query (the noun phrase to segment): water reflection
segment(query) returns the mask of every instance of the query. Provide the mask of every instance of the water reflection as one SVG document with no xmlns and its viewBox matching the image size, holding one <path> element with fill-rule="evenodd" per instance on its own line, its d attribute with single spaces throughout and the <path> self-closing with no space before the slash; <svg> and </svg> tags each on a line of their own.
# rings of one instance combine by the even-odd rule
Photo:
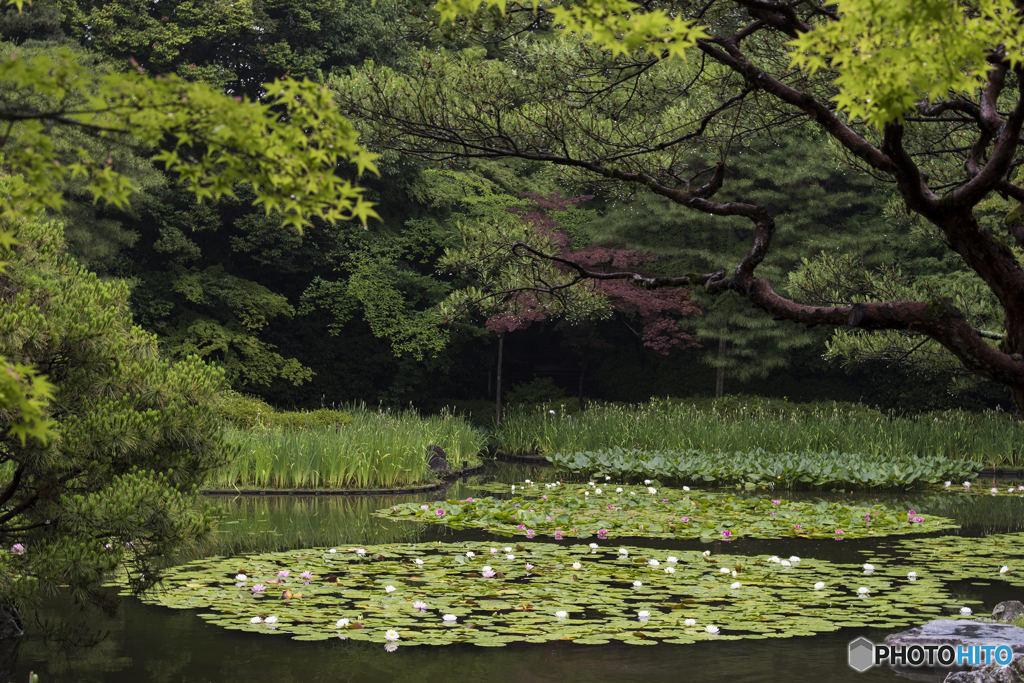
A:
<svg viewBox="0 0 1024 683">
<path fill-rule="evenodd" d="M 115 683 L 196 683 L 208 681 L 230 683 L 322 681 L 448 683 L 454 679 L 537 682 L 587 681 L 727 681 L 735 683 L 771 680 L 897 681 L 896 675 L 885 668 L 858 674 L 846 666 L 847 643 L 861 634 L 879 643 L 887 632 L 868 631 L 842 632 L 806 638 L 707 642 L 684 646 L 661 644 L 649 648 L 621 645 L 586 646 L 564 643 L 500 648 L 450 647 L 402 647 L 390 655 L 378 644 L 341 642 L 296 642 L 285 637 L 230 631 L 206 623 L 196 611 L 170 610 L 126 599 L 118 616 L 112 619 L 79 612 L 59 597 L 46 604 L 41 616 L 80 632 L 110 630 L 110 637 L 95 649 L 58 649 L 35 638 L 23 642 L 11 680 L 24 680 L 29 670 L 42 673 L 41 683 L 99 681 Z M 443 527 L 374 518 L 372 511 L 397 503 L 480 496 L 473 486 L 490 481 L 551 480 L 553 470 L 508 463 L 481 476 L 453 484 L 450 490 L 409 496 L 351 497 L 222 497 L 207 501 L 222 513 L 216 536 L 192 556 L 237 555 L 298 548 L 408 542 L 492 539 L 492 535 L 478 531 L 450 531 Z M 974 535 L 1024 531 L 1024 499 L 981 495 L 965 496 L 942 493 L 782 493 L 785 498 L 838 498 L 870 505 L 878 502 L 954 518 L 965 526 L 959 533 Z M 729 543 L 630 538 L 629 543 L 671 549 L 702 549 L 748 555 L 797 555 L 847 563 L 864 563 L 864 551 L 879 551 L 908 536 L 876 540 L 738 539 Z M 982 599 L 990 607 L 1007 596 L 998 582 L 961 582 L 951 587 L 961 600 Z"/>
</svg>

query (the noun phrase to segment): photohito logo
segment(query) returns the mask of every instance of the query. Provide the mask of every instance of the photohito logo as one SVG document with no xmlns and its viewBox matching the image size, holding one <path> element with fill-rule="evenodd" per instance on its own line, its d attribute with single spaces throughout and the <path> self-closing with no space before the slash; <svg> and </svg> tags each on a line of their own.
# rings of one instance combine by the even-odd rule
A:
<svg viewBox="0 0 1024 683">
<path fill-rule="evenodd" d="M 849 644 L 848 664 L 860 673 L 874 666 L 885 665 L 908 667 L 930 666 L 934 667 L 971 666 L 996 663 L 1002 667 L 1010 663 L 1014 653 L 1009 645 L 892 645 L 876 645 L 862 636 Z"/>
</svg>

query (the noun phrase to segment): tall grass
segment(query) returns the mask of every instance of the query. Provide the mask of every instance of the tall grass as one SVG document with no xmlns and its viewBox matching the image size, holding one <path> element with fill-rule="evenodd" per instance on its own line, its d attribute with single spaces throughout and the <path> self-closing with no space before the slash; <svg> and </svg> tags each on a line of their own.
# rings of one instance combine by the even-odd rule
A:
<svg viewBox="0 0 1024 683">
<path fill-rule="evenodd" d="M 369 410 L 363 405 L 345 408 L 354 418 L 350 424 L 330 428 L 258 427 L 251 429 L 224 428 L 227 440 L 240 448 L 240 454 L 230 465 L 214 473 L 207 486 L 226 488 L 296 489 L 301 488 L 382 488 L 408 486 L 434 481 L 434 475 L 429 471 L 426 450 L 427 445 L 437 445 L 444 449 L 452 469 L 478 463 L 478 456 L 486 437 L 461 418 L 447 413 L 437 416 L 422 417 L 413 411 L 389 411 Z"/>
<path fill-rule="evenodd" d="M 730 407 L 729 411 L 654 401 L 642 406 L 601 406 L 573 415 L 538 410 L 507 415 L 495 436 L 501 452 L 550 454 L 600 450 L 615 447 L 627 449 L 662 450 L 748 451 L 758 447 L 769 452 L 835 451 L 871 455 L 926 455 L 969 460 L 1013 468 L 1024 464 L 1024 424 L 1003 413 L 966 413 L 957 410 L 917 417 L 890 416 L 855 406 L 815 406 L 812 410 L 780 409 L 755 404 Z"/>
</svg>

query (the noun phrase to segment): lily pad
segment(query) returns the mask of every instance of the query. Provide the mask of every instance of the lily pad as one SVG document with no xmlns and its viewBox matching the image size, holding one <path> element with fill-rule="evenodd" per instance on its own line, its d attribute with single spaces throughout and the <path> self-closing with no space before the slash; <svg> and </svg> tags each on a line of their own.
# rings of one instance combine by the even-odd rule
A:
<svg viewBox="0 0 1024 683">
<path fill-rule="evenodd" d="M 952 519 L 908 512 L 883 505 L 861 506 L 825 501 L 798 501 L 740 496 L 734 494 L 694 490 L 608 484 L 537 484 L 528 481 L 514 486 L 496 485 L 512 497 L 498 498 L 488 496 L 429 504 L 407 503 L 376 511 L 376 515 L 395 520 L 411 520 L 461 529 L 476 528 L 499 534 L 532 537 L 539 534 L 578 538 L 648 537 L 653 538 L 733 538 L 744 536 L 763 538 L 799 537 L 814 538 L 859 538 L 918 533 L 958 528 Z"/>
<path fill-rule="evenodd" d="M 303 640 L 342 638 L 383 643 L 393 629 L 402 645 L 438 645 L 462 642 L 496 648 L 508 643 L 565 640 L 594 644 L 614 641 L 646 645 L 665 641 L 685 643 L 710 639 L 777 638 L 828 632 L 847 627 L 897 627 L 920 621 L 925 610 L 952 612 L 958 606 L 933 574 L 909 582 L 898 565 L 865 576 L 860 567 L 809 559 L 756 558 L 685 551 L 669 552 L 628 546 L 598 547 L 531 543 L 503 546 L 499 543 L 466 542 L 377 545 L 362 548 L 293 550 L 239 558 L 211 558 L 168 569 L 162 589 L 143 598 L 148 602 L 183 609 L 202 609 L 201 618 L 230 629 L 281 634 Z M 717 636 L 707 632 L 707 627 L 719 627 Z"/>
</svg>

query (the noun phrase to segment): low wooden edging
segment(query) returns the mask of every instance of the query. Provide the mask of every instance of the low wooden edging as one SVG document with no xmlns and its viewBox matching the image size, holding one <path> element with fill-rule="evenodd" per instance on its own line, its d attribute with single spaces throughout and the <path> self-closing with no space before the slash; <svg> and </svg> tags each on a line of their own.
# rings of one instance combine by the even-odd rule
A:
<svg viewBox="0 0 1024 683">
<path fill-rule="evenodd" d="M 200 495 L 213 496 L 346 496 L 393 495 L 412 494 L 432 491 L 446 486 L 448 482 L 443 480 L 434 484 L 404 488 L 372 489 L 299 489 L 291 490 L 259 489 L 201 490 Z M 485 466 L 481 465 L 476 467 L 466 468 L 452 472 L 451 477 L 456 478 L 476 473 L 483 470 Z"/>
<path fill-rule="evenodd" d="M 981 470 L 978 474 L 979 478 L 989 477 L 1010 478 L 1020 478 L 1024 479 L 1024 469 L 1010 469 L 998 468 L 996 469 L 987 469 Z"/>
<path fill-rule="evenodd" d="M 512 462 L 528 463 L 546 465 L 552 464 L 546 457 L 538 454 L 518 454 L 496 453 L 494 459 L 501 461 Z"/>
</svg>

